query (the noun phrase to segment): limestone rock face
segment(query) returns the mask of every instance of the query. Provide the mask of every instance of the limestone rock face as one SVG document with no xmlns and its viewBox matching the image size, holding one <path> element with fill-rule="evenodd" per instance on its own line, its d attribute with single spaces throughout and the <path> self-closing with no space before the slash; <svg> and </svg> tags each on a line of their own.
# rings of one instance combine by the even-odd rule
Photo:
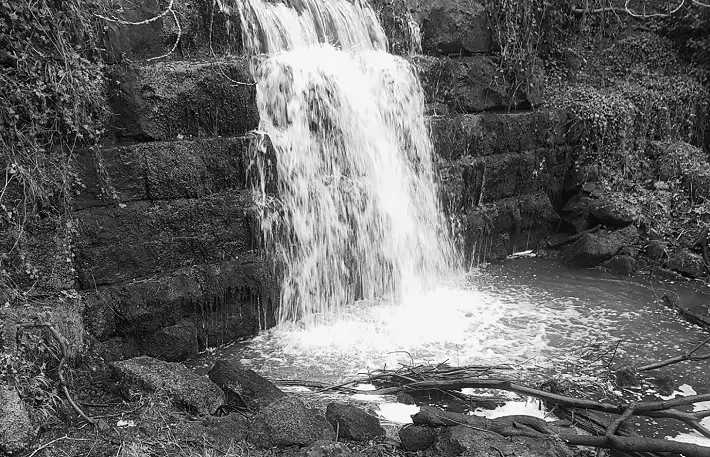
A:
<svg viewBox="0 0 710 457">
<path fill-rule="evenodd" d="M 29 444 L 35 435 L 35 430 L 32 424 L 27 410 L 16 390 L 12 389 L 5 385 L 0 385 L 0 454 L 7 455 L 16 455 L 23 451 Z"/>
<path fill-rule="evenodd" d="M 384 437 L 385 431 L 378 418 L 369 414 L 363 410 L 354 406 L 341 403 L 329 403 L 326 412 L 326 417 L 334 429 L 338 431 L 338 435 L 351 440 L 360 441 L 365 441 L 372 440 Z"/>
<path fill-rule="evenodd" d="M 249 425 L 248 440 L 259 447 L 268 448 L 279 446 L 309 446 L 317 441 L 324 440 L 331 441 L 335 439 L 335 433 L 329 422 L 318 412 L 307 408 L 301 400 L 295 397 L 285 397 L 273 403 L 252 418 Z"/>
<path fill-rule="evenodd" d="M 175 405 L 196 414 L 206 415 L 213 414 L 226 403 L 225 394 L 219 387 L 207 378 L 199 376 L 181 364 L 167 362 L 144 356 L 113 363 L 112 366 L 123 387 L 124 394 L 130 398 L 136 395 L 139 391 L 154 392 L 160 392 L 168 395 Z"/>
<path fill-rule="evenodd" d="M 413 16 L 419 24 L 421 32 L 422 44 L 422 51 L 428 55 L 466 55 L 489 52 L 492 44 L 491 34 L 488 23 L 488 17 L 485 7 L 479 2 L 472 0 L 415 0 L 410 2 Z"/>
</svg>

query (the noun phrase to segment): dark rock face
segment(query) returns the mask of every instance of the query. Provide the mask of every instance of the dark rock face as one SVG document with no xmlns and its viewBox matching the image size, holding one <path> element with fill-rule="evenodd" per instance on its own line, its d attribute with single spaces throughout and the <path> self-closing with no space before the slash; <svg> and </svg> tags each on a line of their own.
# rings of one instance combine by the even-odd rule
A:
<svg viewBox="0 0 710 457">
<path fill-rule="evenodd" d="M 537 440 L 525 437 L 504 437 L 495 433 L 482 432 L 465 426 L 445 427 L 439 434 L 439 438 L 432 450 L 432 455 L 445 456 L 474 455 L 484 457 L 493 457 L 502 455 L 514 455 L 522 457 L 571 457 L 573 454 L 568 447 L 561 443 L 557 443 L 552 440 Z"/>
<path fill-rule="evenodd" d="M 378 418 L 367 413 L 363 410 L 354 406 L 336 402 L 328 404 L 326 412 L 326 418 L 337 432 L 339 437 L 357 441 L 366 441 L 373 440 L 384 437 L 385 431 Z"/>
<path fill-rule="evenodd" d="M 400 429 L 399 434 L 400 439 L 405 450 L 415 452 L 425 450 L 431 447 L 437 439 L 437 433 L 435 428 L 425 426 L 408 425 Z"/>
<path fill-rule="evenodd" d="M 209 380 L 196 374 L 181 364 L 166 362 L 149 357 L 140 357 L 132 359 L 113 363 L 112 366 L 122 385 L 124 394 L 130 398 L 136 395 L 141 391 L 154 392 L 159 391 L 169 396 L 175 405 L 196 414 L 207 415 L 215 413 L 218 409 L 226 403 L 224 392 L 216 385 Z"/>
<path fill-rule="evenodd" d="M 513 88 L 509 87 L 504 76 L 497 65 L 488 56 L 475 56 L 463 58 L 419 57 L 412 59 L 419 70 L 429 109 L 436 110 L 436 114 L 459 113 L 471 113 L 520 106 L 538 105 L 541 101 L 542 93 L 541 87 L 535 85 L 518 90 L 512 98 Z"/>
<path fill-rule="evenodd" d="M 295 397 L 285 397 L 271 404 L 252 418 L 249 425 L 248 440 L 259 447 L 266 448 L 278 446 L 308 446 L 320 440 L 333 441 L 335 437 L 335 433 L 328 421 L 316 411 L 308 409 L 301 400 Z"/>
<path fill-rule="evenodd" d="M 480 3 L 472 0 L 442 0 L 422 1 L 410 1 L 414 18 L 419 22 L 422 38 L 422 51 L 428 55 L 468 55 L 476 53 L 486 53 L 490 50 L 492 43 L 491 35 L 488 24 L 488 18 L 486 10 Z"/>
<path fill-rule="evenodd" d="M 467 216 L 467 225 L 465 253 L 467 257 L 467 262 L 474 261 L 476 256 L 480 256 L 490 259 L 499 259 L 515 252 L 534 248 L 558 225 L 559 219 L 546 195 L 540 192 L 536 192 L 520 197 L 514 197 L 478 207 L 470 210 Z M 484 252 L 479 251 L 479 247 L 486 247 Z"/>
<path fill-rule="evenodd" d="M 259 118 L 255 100 L 255 90 L 246 59 L 233 58 L 217 63 L 207 63 L 183 61 L 163 62 L 141 66 L 132 66 L 125 69 L 114 68 L 108 79 L 114 82 L 109 88 L 109 102 L 114 113 L 111 132 L 116 138 L 132 140 L 173 140 L 180 136 L 189 137 L 241 135 L 257 127 Z M 247 83 L 237 85 L 231 81 Z"/>
<path fill-rule="evenodd" d="M 691 278 L 699 278 L 705 276 L 706 272 L 702 256 L 692 252 L 686 248 L 683 248 L 670 254 L 668 260 L 668 268 Z"/>
<path fill-rule="evenodd" d="M 31 422 L 27 409 L 16 391 L 4 385 L 0 385 L 0 453 L 11 456 L 18 454 L 28 447 L 31 441 L 35 436 L 35 430 Z"/>
<path fill-rule="evenodd" d="M 630 226 L 616 231 L 601 230 L 595 233 L 586 233 L 578 240 L 568 246 L 564 249 L 563 256 L 565 263 L 570 266 L 583 268 L 596 266 L 607 260 L 611 259 L 623 246 L 635 244 L 638 240 L 638 232 L 634 226 Z"/>
<path fill-rule="evenodd" d="M 554 110 L 538 110 L 540 111 L 517 113 L 491 113 L 430 117 L 429 122 L 435 153 L 440 157 L 447 160 L 456 160 L 466 157 L 478 157 L 499 154 L 515 154 L 524 153 L 542 148 L 554 148 L 565 144 L 564 126 L 567 120 L 563 112 Z"/>
<path fill-rule="evenodd" d="M 250 369 L 246 369 L 239 366 L 236 363 L 220 360 L 213 366 L 208 375 L 210 379 L 224 390 L 227 394 L 229 403 L 234 403 L 257 410 L 261 409 L 286 396 L 287 395 L 265 378 Z"/>
</svg>

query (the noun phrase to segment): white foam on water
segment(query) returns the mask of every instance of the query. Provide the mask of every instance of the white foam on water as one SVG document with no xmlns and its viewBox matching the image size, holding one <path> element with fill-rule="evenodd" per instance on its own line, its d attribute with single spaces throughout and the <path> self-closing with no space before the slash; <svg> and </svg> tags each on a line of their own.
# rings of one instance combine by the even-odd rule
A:
<svg viewBox="0 0 710 457">
<path fill-rule="evenodd" d="M 484 417 L 490 419 L 514 415 L 518 415 L 531 416 L 549 421 L 553 421 L 557 419 L 556 417 L 549 415 L 542 403 L 536 398 L 529 397 L 524 401 L 514 401 L 508 402 L 492 410 L 479 408 L 472 412 L 473 415 Z"/>
<path fill-rule="evenodd" d="M 576 346 L 577 342 L 609 339 L 606 329 L 612 325 L 608 319 L 573 301 L 549 302 L 544 306 L 521 293 L 514 301 L 505 290 L 498 295 L 468 287 L 465 278 L 458 278 L 445 286 L 418 294 L 406 295 L 400 304 L 384 300 L 362 301 L 344 307 L 337 316 L 316 315 L 307 323 L 284 323 L 266 332 L 240 349 L 239 357 L 250 360 L 255 368 L 273 378 L 288 377 L 335 380 L 354 377 L 384 368 L 392 369 L 405 365 L 448 362 L 451 366 L 479 364 L 528 364 L 540 368 L 549 367 L 552 359 L 565 361 L 572 358 L 570 348 Z"/>
<path fill-rule="evenodd" d="M 387 421 L 398 424 L 407 424 L 413 422 L 411 416 L 419 412 L 420 408 L 418 406 L 399 403 L 383 403 L 378 406 L 378 415 Z"/>
</svg>

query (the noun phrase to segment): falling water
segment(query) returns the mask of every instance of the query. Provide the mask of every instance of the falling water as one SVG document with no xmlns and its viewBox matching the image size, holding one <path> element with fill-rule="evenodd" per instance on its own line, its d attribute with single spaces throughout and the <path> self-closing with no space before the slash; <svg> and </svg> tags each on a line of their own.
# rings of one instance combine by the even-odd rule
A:
<svg viewBox="0 0 710 457">
<path fill-rule="evenodd" d="M 265 213 L 261 219 L 267 247 L 275 257 L 282 271 L 280 321 L 306 318 L 334 311 L 355 300 L 387 297 L 396 301 L 402 294 L 424 289 L 452 269 L 452 251 L 437 199 L 432 160 L 432 147 L 424 120 L 424 94 L 414 69 L 406 60 L 386 53 L 386 38 L 371 9 L 364 2 L 339 0 L 303 1 L 296 7 L 250 0 L 242 7 L 243 31 L 249 31 L 248 50 L 273 53 L 267 58 L 258 60 L 253 71 L 257 84 L 257 101 L 261 119 L 260 129 L 268 135 L 274 147 L 279 215 L 275 218 Z M 266 162 L 257 159 L 258 175 L 264 177 Z M 266 200 L 264 178 L 255 186 Z"/>
</svg>

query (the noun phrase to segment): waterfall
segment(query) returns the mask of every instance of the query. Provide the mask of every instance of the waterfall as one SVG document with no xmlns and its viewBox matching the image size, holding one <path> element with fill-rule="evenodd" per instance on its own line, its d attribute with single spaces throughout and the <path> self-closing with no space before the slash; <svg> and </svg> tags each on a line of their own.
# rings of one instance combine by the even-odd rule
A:
<svg viewBox="0 0 710 457">
<path fill-rule="evenodd" d="M 332 312 L 357 299 L 388 298 L 395 301 L 401 294 L 427 288 L 452 269 L 452 251 L 437 196 L 433 167 L 432 146 L 425 123 L 423 90 L 409 61 L 386 53 L 386 38 L 370 6 L 359 0 L 299 0 L 297 5 L 246 0 L 240 10 L 244 47 L 252 53 L 269 52 L 267 57 L 256 59 L 253 71 L 257 86 L 257 102 L 260 115 L 260 128 L 270 139 L 276 153 L 277 212 L 269 214 L 265 190 L 266 157 L 257 157 L 255 164 L 259 178 L 254 187 L 263 202 L 261 223 L 267 250 L 277 261 L 281 283 L 280 322 Z"/>
</svg>

